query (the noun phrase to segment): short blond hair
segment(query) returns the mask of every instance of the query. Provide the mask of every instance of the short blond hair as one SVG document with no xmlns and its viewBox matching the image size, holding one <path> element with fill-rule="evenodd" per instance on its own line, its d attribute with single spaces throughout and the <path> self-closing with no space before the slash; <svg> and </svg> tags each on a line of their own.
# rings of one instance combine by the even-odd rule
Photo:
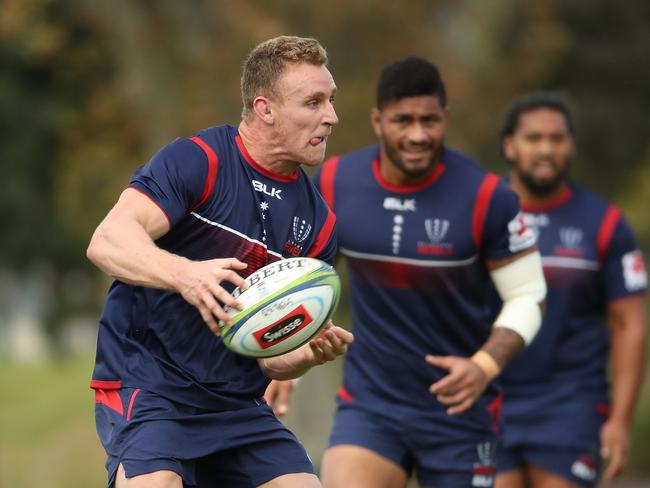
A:
<svg viewBox="0 0 650 488">
<path fill-rule="evenodd" d="M 326 50 L 316 39 L 293 36 L 279 36 L 257 45 L 250 53 L 244 63 L 241 81 L 241 89 L 243 106 L 242 118 L 246 118 L 251 112 L 255 98 L 260 95 L 270 97 L 277 96 L 275 90 L 277 81 L 283 73 L 288 63 L 306 63 L 318 66 L 327 65 L 328 59 Z"/>
</svg>

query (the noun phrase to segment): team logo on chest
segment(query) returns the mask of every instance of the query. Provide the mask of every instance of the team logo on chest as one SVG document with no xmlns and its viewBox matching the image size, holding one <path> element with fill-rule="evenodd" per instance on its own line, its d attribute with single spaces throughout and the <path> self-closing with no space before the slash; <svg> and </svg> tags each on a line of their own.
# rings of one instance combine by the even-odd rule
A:
<svg viewBox="0 0 650 488">
<path fill-rule="evenodd" d="M 436 218 L 427 218 L 424 222 L 424 226 L 429 242 L 418 242 L 417 249 L 418 254 L 435 255 L 449 255 L 453 254 L 453 244 L 443 242 L 444 238 L 446 237 L 450 227 L 450 221 L 446 219 Z"/>
<path fill-rule="evenodd" d="M 554 250 L 555 255 L 567 257 L 582 257 L 584 253 L 581 247 L 583 240 L 583 230 L 576 227 L 563 227 L 559 229 L 560 245 L 556 246 Z"/>
<path fill-rule="evenodd" d="M 303 244 L 310 234 L 312 229 L 312 225 L 304 219 L 295 215 L 292 222 L 292 238 L 285 242 L 283 249 L 292 256 L 299 256 L 303 248 Z"/>
</svg>

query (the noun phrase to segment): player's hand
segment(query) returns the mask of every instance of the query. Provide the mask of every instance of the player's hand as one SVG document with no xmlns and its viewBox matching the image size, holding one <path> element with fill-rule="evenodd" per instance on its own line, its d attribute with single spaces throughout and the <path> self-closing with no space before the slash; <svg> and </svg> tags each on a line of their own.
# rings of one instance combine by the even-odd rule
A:
<svg viewBox="0 0 650 488">
<path fill-rule="evenodd" d="M 607 465 L 602 478 L 606 481 L 610 481 L 619 475 L 626 468 L 629 458 L 629 431 L 626 425 L 622 422 L 610 418 L 603 425 L 600 432 L 601 451 L 600 454 Z"/>
<path fill-rule="evenodd" d="M 311 340 L 308 344 L 312 356 L 311 361 L 315 364 L 319 365 L 333 360 L 347 351 L 348 345 L 352 343 L 354 338 L 353 334 L 335 325 L 330 321 L 322 331 L 315 339 Z"/>
<path fill-rule="evenodd" d="M 448 370 L 448 374 L 433 384 L 429 388 L 430 393 L 434 394 L 439 402 L 449 407 L 447 411 L 448 415 L 457 415 L 469 409 L 485 389 L 488 383 L 487 376 L 475 362 L 466 357 L 446 356 L 437 356 L 427 355 L 425 359 L 428 364 L 437 368 Z"/>
<path fill-rule="evenodd" d="M 284 381 L 276 380 L 272 380 L 266 390 L 264 396 L 265 400 L 273 409 L 274 414 L 278 417 L 283 417 L 288 412 L 291 401 L 291 397 L 294 385 L 294 380 L 288 380 Z"/>
<path fill-rule="evenodd" d="M 235 258 L 227 258 L 202 261 L 189 261 L 179 274 L 176 288 L 183 298 L 198 309 L 204 321 L 215 335 L 220 335 L 218 320 L 222 320 L 232 326 L 231 317 L 224 311 L 222 303 L 236 309 L 241 309 L 240 303 L 227 291 L 220 285 L 224 280 L 244 289 L 248 288 L 248 283 L 236 272 L 249 266 Z"/>
</svg>

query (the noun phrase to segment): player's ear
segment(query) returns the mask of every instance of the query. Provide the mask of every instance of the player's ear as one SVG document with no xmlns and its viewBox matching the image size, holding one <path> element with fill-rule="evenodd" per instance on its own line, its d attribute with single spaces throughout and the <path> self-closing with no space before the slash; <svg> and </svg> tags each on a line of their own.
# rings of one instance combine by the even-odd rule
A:
<svg viewBox="0 0 650 488">
<path fill-rule="evenodd" d="M 373 108 L 370 114 L 370 118 L 371 124 L 375 133 L 378 138 L 382 135 L 380 122 L 381 120 L 381 113 L 379 109 L 377 108 Z"/>
<path fill-rule="evenodd" d="M 274 118 L 271 108 L 270 100 L 267 97 L 259 96 L 254 99 L 253 104 L 253 109 L 255 113 L 264 123 L 269 124 L 273 124 Z"/>
</svg>

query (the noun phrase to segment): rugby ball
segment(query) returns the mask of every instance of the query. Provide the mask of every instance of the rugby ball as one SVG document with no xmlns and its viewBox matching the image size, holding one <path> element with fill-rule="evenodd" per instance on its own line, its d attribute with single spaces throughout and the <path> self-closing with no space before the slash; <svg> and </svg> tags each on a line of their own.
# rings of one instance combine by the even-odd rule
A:
<svg viewBox="0 0 650 488">
<path fill-rule="evenodd" d="M 271 357 L 286 353 L 301 346 L 313 338 L 324 328 L 338 304 L 340 293 L 340 279 L 333 267 L 321 260 L 305 257 L 296 257 L 274 262 L 258 270 L 246 278 L 249 288 L 245 290 L 235 289 L 233 294 L 243 306 L 243 310 L 239 311 L 229 307 L 224 308 L 232 319 L 232 327 L 221 321 L 219 325 L 223 344 L 233 352 L 249 357 Z"/>
</svg>

